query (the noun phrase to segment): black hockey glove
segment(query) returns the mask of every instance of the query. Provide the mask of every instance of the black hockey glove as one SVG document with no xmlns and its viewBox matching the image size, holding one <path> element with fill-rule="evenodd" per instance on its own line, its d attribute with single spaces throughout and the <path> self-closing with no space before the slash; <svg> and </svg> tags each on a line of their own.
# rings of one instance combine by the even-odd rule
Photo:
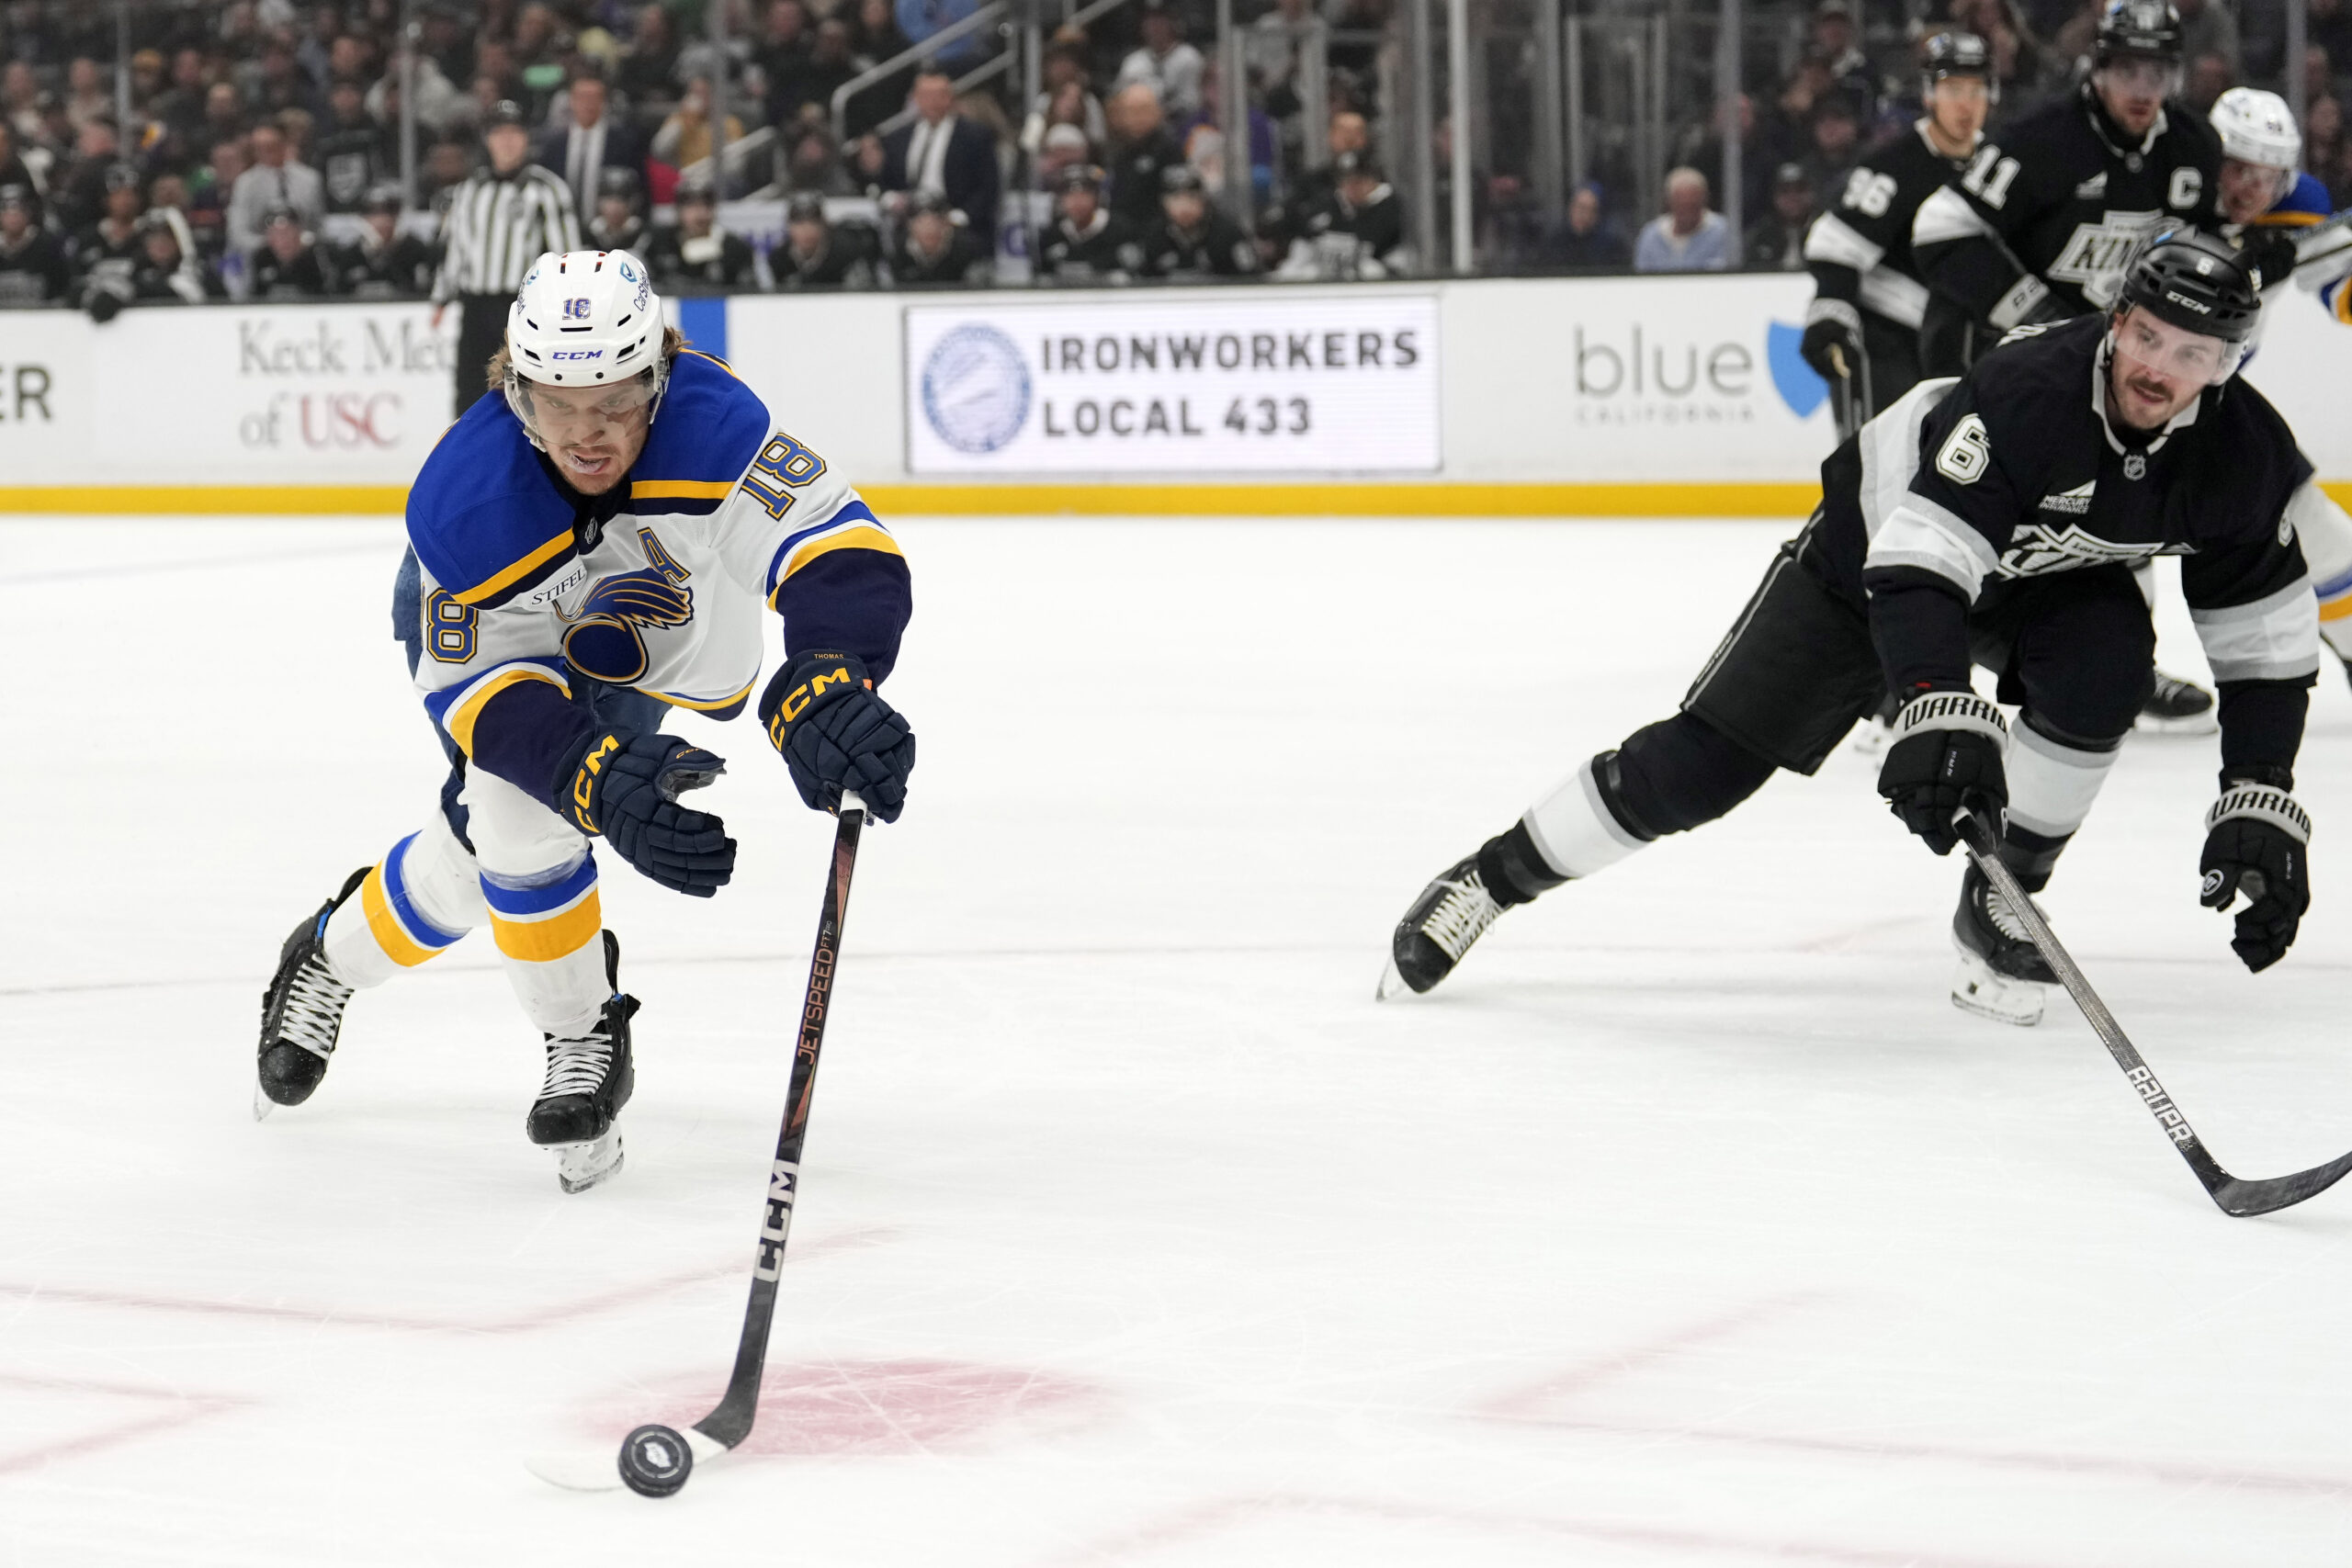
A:
<svg viewBox="0 0 2352 1568">
<path fill-rule="evenodd" d="M 2293 231 L 2284 230 L 2249 231 L 2241 243 L 2259 277 L 2261 288 L 2266 291 L 2275 289 L 2289 280 L 2297 265 L 2299 252 Z"/>
<path fill-rule="evenodd" d="M 1858 323 L 1825 316 L 1809 321 L 1801 338 L 1800 353 L 1805 363 L 1826 381 L 1834 382 L 1859 375 L 1862 363 L 1862 349 Z"/>
<path fill-rule="evenodd" d="M 861 660 L 837 652 L 805 652 L 790 659 L 767 683 L 757 707 L 769 739 L 785 759 L 802 800 L 813 809 L 836 810 L 844 789 L 858 792 L 876 818 L 894 822 L 901 812 L 916 750 L 914 735 L 905 720 L 876 692 Z"/>
<path fill-rule="evenodd" d="M 1894 739 L 1884 755 L 1878 787 L 1894 814 L 1938 855 L 1949 854 L 1957 841 L 1952 818 L 1963 807 L 1982 812 L 1997 826 L 2007 800 L 2004 758 L 2007 731 L 1997 707 L 1972 691 L 1928 691 L 1910 698 L 1894 718 Z"/>
<path fill-rule="evenodd" d="M 724 760 L 667 734 L 615 730 L 593 734 L 574 763 L 563 773 L 555 808 L 586 833 L 603 835 L 635 869 L 662 886 L 693 897 L 709 897 L 730 879 L 737 848 L 718 817 L 678 806 L 674 798 L 684 791 L 705 786 L 724 771 Z"/>
<path fill-rule="evenodd" d="M 2306 864 L 2311 819 L 2285 787 L 2230 780 L 2206 816 L 2208 835 L 2200 860 L 2200 903 L 2217 910 L 2228 910 L 2242 890 L 2249 901 L 2236 915 L 2232 948 L 2250 971 L 2259 972 L 2280 959 L 2296 939 L 2300 919 L 2311 903 Z"/>
</svg>

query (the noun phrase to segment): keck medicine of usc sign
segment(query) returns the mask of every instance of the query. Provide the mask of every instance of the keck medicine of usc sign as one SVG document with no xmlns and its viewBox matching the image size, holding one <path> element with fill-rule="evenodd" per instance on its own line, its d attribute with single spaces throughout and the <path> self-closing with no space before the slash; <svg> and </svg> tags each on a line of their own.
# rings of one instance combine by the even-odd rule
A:
<svg viewBox="0 0 2352 1568">
<path fill-rule="evenodd" d="M 1433 295 L 1372 293 L 1273 298 L 1159 290 L 1120 299 L 1092 296 L 1031 304 L 999 304 L 986 296 L 905 309 L 907 465 L 910 475 L 1066 472 L 1181 474 L 1195 478 L 1217 472 L 1433 473 L 1441 465 L 1437 304 Z"/>
</svg>

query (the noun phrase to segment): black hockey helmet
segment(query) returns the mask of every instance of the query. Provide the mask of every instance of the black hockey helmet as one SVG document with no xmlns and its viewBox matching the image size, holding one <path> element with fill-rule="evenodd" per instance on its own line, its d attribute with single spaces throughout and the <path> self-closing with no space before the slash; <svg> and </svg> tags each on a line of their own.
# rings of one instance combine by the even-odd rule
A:
<svg viewBox="0 0 2352 1568">
<path fill-rule="evenodd" d="M 2145 242 L 2128 263 L 2115 309 L 2137 306 L 2177 328 L 2242 344 L 2253 334 L 2261 306 L 2257 278 L 2245 254 L 2220 237 L 2185 227 L 2163 230 Z"/>
<path fill-rule="evenodd" d="M 2095 65 L 2103 65 L 2118 58 L 2133 57 L 2150 59 L 2177 68 L 2183 62 L 2183 29 L 2179 14 L 2167 0 L 2109 0 L 2098 20 L 2094 54 Z"/>
<path fill-rule="evenodd" d="M 1974 76 L 1984 80 L 1993 88 L 1993 64 L 1990 50 L 1984 39 L 1966 31 L 1945 31 L 1928 38 L 1922 48 L 1920 70 L 1923 94 L 1949 76 Z"/>
<path fill-rule="evenodd" d="M 787 223 L 812 223 L 824 224 L 829 220 L 823 196 L 812 191 L 803 191 L 796 194 L 791 197 L 786 209 Z"/>
</svg>

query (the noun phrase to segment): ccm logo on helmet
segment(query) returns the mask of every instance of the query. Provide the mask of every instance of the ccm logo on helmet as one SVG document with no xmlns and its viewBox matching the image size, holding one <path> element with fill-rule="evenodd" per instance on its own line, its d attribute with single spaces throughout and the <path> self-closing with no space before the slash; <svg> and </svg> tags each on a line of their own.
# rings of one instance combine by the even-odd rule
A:
<svg viewBox="0 0 2352 1568">
<path fill-rule="evenodd" d="M 598 359 L 604 357 L 604 350 L 567 351 L 553 352 L 549 356 L 553 361 L 582 361 Z"/>
<path fill-rule="evenodd" d="M 2176 291 L 2168 288 L 2164 295 L 2168 300 L 2202 314 L 2210 314 L 2212 310 L 2211 306 L 2182 295 Z"/>
</svg>

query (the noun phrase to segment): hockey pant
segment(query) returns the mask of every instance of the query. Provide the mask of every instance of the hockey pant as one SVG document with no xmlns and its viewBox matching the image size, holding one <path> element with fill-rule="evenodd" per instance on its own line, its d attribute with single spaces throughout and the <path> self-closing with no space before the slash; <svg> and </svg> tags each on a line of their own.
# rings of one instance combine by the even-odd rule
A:
<svg viewBox="0 0 2352 1568">
<path fill-rule="evenodd" d="M 1520 825 L 1550 872 L 1559 878 L 1586 877 L 1668 833 L 1686 831 L 1728 814 L 1780 768 L 1810 776 L 1855 722 L 1875 709 L 1884 686 L 1865 610 L 1830 589 L 1799 558 L 1803 536 L 1785 546 L 1674 716 L 1645 727 L 1588 761 L 1525 813 Z M 2004 854 L 2030 889 L 2045 885 L 2062 850 L 2086 817 L 2153 683 L 2154 629 L 2130 570 L 2116 565 L 1991 586 L 1971 618 L 1972 653 L 1998 674 L 2001 698 L 2025 709 L 2007 750 L 2010 807 Z"/>
<path fill-rule="evenodd" d="M 2318 599 L 2321 634 L 2341 660 L 2352 665 L 2352 517 L 2322 491 L 2315 481 L 2307 481 L 2290 502 L 2286 519 L 2294 525 Z"/>
<path fill-rule="evenodd" d="M 329 962 L 345 983 L 365 988 L 429 961 L 471 930 L 489 924 L 505 972 L 529 1021 L 545 1034 L 576 1037 L 594 1022 L 611 989 L 605 966 L 596 865 L 588 839 L 544 803 L 506 781 L 469 766 L 437 726 L 435 732 L 452 765 L 438 805 L 423 828 L 396 843 L 331 919 L 325 939 Z M 574 676 L 574 695 L 603 724 L 658 729 L 663 706 L 645 694 Z M 393 591 L 393 624 L 413 675 L 422 656 L 421 592 L 413 553 L 403 559 Z"/>
</svg>

